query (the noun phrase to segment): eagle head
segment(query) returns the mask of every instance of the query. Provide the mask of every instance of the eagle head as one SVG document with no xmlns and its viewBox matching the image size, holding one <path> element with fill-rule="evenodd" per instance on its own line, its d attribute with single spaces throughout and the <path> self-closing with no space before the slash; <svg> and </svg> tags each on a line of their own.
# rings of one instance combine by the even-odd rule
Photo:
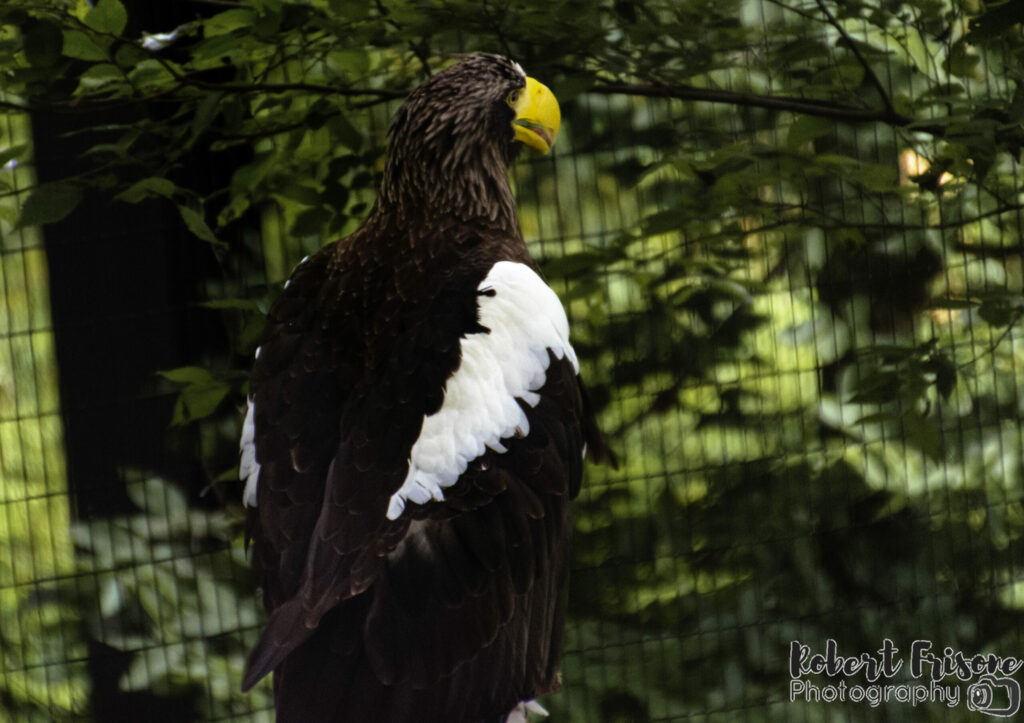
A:
<svg viewBox="0 0 1024 723">
<path fill-rule="evenodd" d="M 445 207 L 462 215 L 477 215 L 470 207 L 483 201 L 504 202 L 507 193 L 507 169 L 524 144 L 546 155 L 555 141 L 560 125 L 560 108 L 551 90 L 525 73 L 518 63 L 497 55 L 474 54 L 430 77 L 410 94 L 395 116 L 390 131 L 390 140 L 381 196 L 383 201 L 391 204 L 407 201 Z"/>
</svg>

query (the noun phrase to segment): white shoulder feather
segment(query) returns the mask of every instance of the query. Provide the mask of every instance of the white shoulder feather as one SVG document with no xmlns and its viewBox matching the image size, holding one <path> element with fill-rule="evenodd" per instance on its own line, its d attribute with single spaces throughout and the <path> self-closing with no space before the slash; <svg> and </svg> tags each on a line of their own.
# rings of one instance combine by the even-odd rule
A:
<svg viewBox="0 0 1024 723">
<path fill-rule="evenodd" d="M 254 401 L 252 395 L 248 399 L 247 411 L 240 439 L 240 451 L 239 478 L 246 482 L 243 494 L 243 505 L 251 507 L 257 507 L 257 489 L 260 466 L 256 459 L 254 412 Z"/>
<path fill-rule="evenodd" d="M 499 440 L 529 433 L 529 423 L 520 401 L 534 407 L 541 400 L 537 392 L 545 383 L 550 350 L 558 360 L 567 357 L 578 371 L 578 362 L 570 343 L 567 317 L 557 296 L 532 269 L 521 263 L 505 261 L 496 263 L 478 287 L 478 322 L 490 332 L 469 334 L 460 340 L 461 362 L 447 382 L 442 407 L 434 414 L 425 416 L 420 434 L 411 451 L 407 475 L 400 489 L 391 497 L 387 515 L 390 520 L 398 518 L 409 501 L 419 504 L 444 499 L 443 489 L 453 485 L 472 460 L 484 454 L 487 447 L 502 454 L 506 449 Z"/>
</svg>

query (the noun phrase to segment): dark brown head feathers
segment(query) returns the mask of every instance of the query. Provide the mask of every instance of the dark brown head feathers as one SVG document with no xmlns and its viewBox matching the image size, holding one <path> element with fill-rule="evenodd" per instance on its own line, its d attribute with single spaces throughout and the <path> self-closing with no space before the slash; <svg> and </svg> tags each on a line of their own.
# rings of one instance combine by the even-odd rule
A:
<svg viewBox="0 0 1024 723">
<path fill-rule="evenodd" d="M 515 213 L 507 175 L 508 167 L 521 145 L 514 142 L 512 124 L 514 112 L 507 101 L 509 94 L 525 85 L 526 75 L 516 63 L 500 56 L 472 55 L 428 79 L 413 91 L 395 115 L 390 132 L 391 136 L 379 204 L 382 209 L 411 220 L 418 212 L 454 216 L 463 220 L 478 219 L 514 222 Z"/>
</svg>

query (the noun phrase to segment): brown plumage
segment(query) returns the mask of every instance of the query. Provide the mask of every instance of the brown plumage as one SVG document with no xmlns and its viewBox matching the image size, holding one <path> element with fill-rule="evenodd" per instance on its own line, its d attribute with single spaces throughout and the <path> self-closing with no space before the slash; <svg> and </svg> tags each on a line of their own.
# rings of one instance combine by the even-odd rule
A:
<svg viewBox="0 0 1024 723">
<path fill-rule="evenodd" d="M 493 330 L 480 324 L 482 305 L 507 290 L 486 285 L 500 261 L 536 269 L 522 239 L 506 172 L 521 145 L 515 138 L 513 100 L 527 83 L 521 68 L 502 57 L 477 55 L 433 76 L 413 92 L 395 117 L 381 193 L 368 219 L 355 234 L 325 247 L 298 267 L 270 313 L 252 378 L 251 416 L 243 442 L 243 475 L 251 474 L 258 506 L 249 510 L 254 562 L 271 616 L 267 629 L 248 661 L 245 689 L 273 670 L 278 721 L 470 722 L 502 720 L 518 704 L 556 687 L 568 560 L 569 501 L 579 491 L 584 445 L 600 457 L 604 451 L 570 355 L 547 348 L 546 369 L 534 404 L 518 401 L 527 421 L 497 442 L 468 457 L 455 482 L 420 504 L 402 483 L 413 476 L 410 458 L 428 417 L 441 411 L 471 339 L 486 342 Z M 458 419 L 488 420 L 470 405 Z M 391 519 L 394 501 L 400 495 L 405 509 Z M 456 424 L 455 436 L 471 434 Z"/>
</svg>

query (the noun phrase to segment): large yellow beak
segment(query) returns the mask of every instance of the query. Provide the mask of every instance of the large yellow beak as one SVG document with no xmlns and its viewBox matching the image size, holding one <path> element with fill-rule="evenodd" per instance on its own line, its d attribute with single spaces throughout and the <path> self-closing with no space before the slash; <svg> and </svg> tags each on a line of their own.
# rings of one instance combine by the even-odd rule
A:
<svg viewBox="0 0 1024 723">
<path fill-rule="evenodd" d="M 554 94 L 543 84 L 528 76 L 525 88 L 520 92 L 513 106 L 515 117 L 513 124 L 516 139 L 542 153 L 547 154 L 554 142 L 560 126 L 560 109 Z"/>
</svg>

